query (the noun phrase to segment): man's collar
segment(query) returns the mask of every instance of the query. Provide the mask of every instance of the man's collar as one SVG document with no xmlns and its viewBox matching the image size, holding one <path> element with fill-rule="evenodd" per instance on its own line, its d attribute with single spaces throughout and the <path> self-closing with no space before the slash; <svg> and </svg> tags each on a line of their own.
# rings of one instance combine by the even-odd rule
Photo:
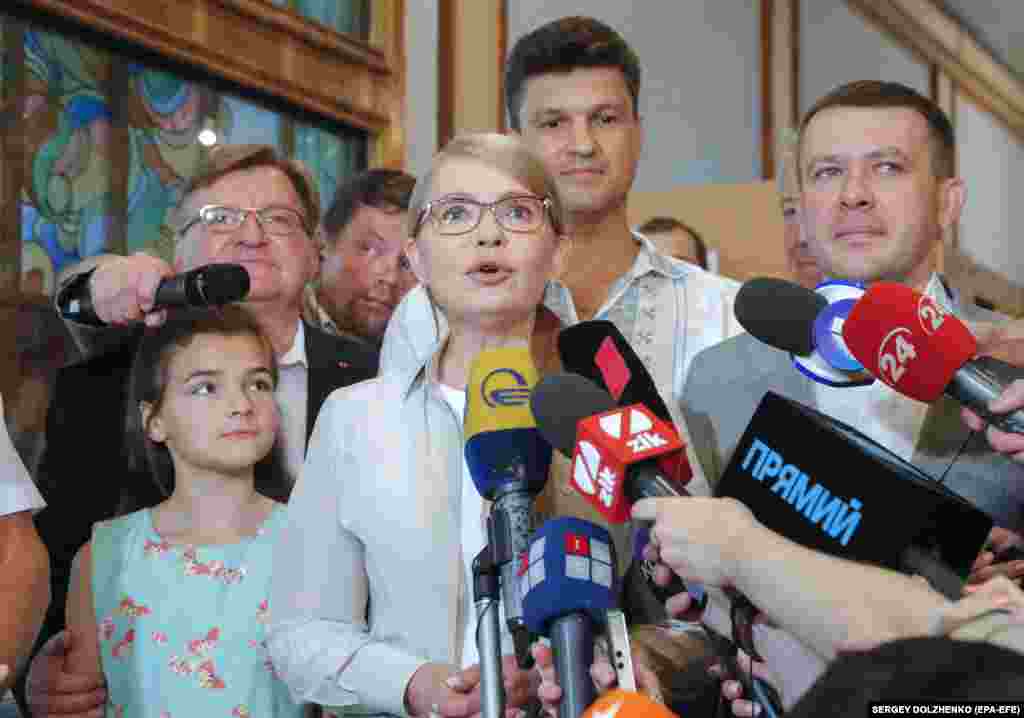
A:
<svg viewBox="0 0 1024 718">
<path fill-rule="evenodd" d="M 303 298 L 305 319 L 312 325 L 320 328 L 329 333 L 340 334 L 338 328 L 332 317 L 328 314 L 319 300 L 316 289 L 311 285 L 307 285 L 304 289 Z"/>
<path fill-rule="evenodd" d="M 925 288 L 925 293 L 946 309 L 953 312 L 955 314 L 960 311 L 959 293 L 947 284 L 946 280 L 939 274 L 933 271 Z"/>
<path fill-rule="evenodd" d="M 958 292 L 947 283 L 944 277 L 937 272 L 933 272 L 930 276 L 923 293 L 933 299 L 946 309 L 955 313 L 960 312 L 960 297 Z M 824 281 L 828 281 L 832 277 L 825 277 Z"/>
<path fill-rule="evenodd" d="M 630 282 L 649 273 L 658 274 L 674 280 L 696 272 L 705 271 L 697 267 L 660 253 L 654 244 L 646 236 L 631 230 L 632 237 L 641 247 L 632 266 L 624 276 Z M 560 280 L 551 280 L 548 284 L 544 299 L 546 305 L 553 309 L 562 303 L 561 292 L 569 291 Z"/>
<path fill-rule="evenodd" d="M 678 279 L 688 274 L 703 270 L 698 267 L 662 254 L 648 238 L 636 231 L 632 231 L 632 235 L 641 247 L 630 273 L 630 279 L 639 277 L 651 272 L 662 275 L 671 279 Z"/>
<path fill-rule="evenodd" d="M 297 322 L 297 330 L 291 346 L 284 356 L 279 359 L 278 364 L 279 367 L 285 367 L 299 364 L 308 369 L 308 364 L 306 350 L 304 324 L 301 318 Z"/>
</svg>

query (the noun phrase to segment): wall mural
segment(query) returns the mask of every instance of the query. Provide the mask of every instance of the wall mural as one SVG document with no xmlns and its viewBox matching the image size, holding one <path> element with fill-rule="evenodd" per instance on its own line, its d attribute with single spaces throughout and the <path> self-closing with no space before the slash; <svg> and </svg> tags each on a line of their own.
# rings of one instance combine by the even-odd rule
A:
<svg viewBox="0 0 1024 718">
<path fill-rule="evenodd" d="M 329 202 L 340 178 L 358 169 L 362 137 L 340 136 L 163 71 L 122 59 L 70 37 L 29 27 L 24 35 L 24 96 L 20 103 L 25 134 L 25 172 L 19 199 L 23 294 L 50 294 L 60 271 L 86 257 L 105 252 L 147 252 L 172 260 L 175 236 L 168 219 L 184 187 L 214 143 L 258 142 L 291 149 L 291 155 L 308 163 L 319 180 L 323 203 Z M 111 202 L 115 187 L 126 187 L 120 203 Z M 126 134 L 128 149 L 111 145 Z M 123 117 L 126 128 L 114 128 L 114 117 Z M 11 73 L 10 63 L 2 63 L 3 73 Z M 118 74 L 115 62 L 125 63 Z"/>
</svg>

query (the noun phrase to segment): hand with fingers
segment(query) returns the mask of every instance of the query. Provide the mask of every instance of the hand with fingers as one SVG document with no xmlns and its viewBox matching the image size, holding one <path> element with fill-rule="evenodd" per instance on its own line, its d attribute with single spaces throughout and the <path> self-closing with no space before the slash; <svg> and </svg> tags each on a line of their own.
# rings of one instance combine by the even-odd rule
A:
<svg viewBox="0 0 1024 718">
<path fill-rule="evenodd" d="M 65 660 L 72 647 L 72 633 L 64 630 L 49 639 L 31 661 L 26 682 L 26 699 L 33 718 L 67 717 L 74 718 L 100 718 L 104 717 L 107 697 L 106 685 L 103 675 L 69 673 L 65 671 Z"/>
<path fill-rule="evenodd" d="M 968 585 L 965 589 L 967 595 L 962 599 L 947 606 L 936 614 L 933 632 L 936 635 L 950 635 L 966 624 L 986 614 L 997 611 L 1005 612 L 1012 621 L 1024 624 L 1024 593 L 1018 585 L 1004 575 L 996 575 L 980 585 Z"/>
<path fill-rule="evenodd" d="M 166 310 L 154 311 L 156 292 L 161 280 L 174 274 L 173 267 L 163 260 L 141 252 L 126 256 L 110 256 L 97 265 L 88 282 L 95 315 L 107 325 L 124 326 L 143 319 L 148 326 L 159 326 L 166 318 Z"/>
<path fill-rule="evenodd" d="M 413 674 L 406 689 L 406 704 L 409 715 L 435 718 L 473 718 L 481 715 L 480 668 L 476 665 L 460 671 L 448 664 L 426 663 Z M 506 697 L 506 718 L 518 718 L 522 713 L 522 709 L 537 693 L 541 678 L 538 672 L 519 669 L 514 656 L 503 656 L 503 675 Z"/>
<path fill-rule="evenodd" d="M 973 586 L 984 583 L 999 574 L 1013 581 L 1020 581 L 1024 574 L 1024 537 L 1010 530 L 994 526 L 991 531 L 985 549 L 977 556 L 968 580 L 968 585 Z"/>
<path fill-rule="evenodd" d="M 1016 462 L 1024 464 L 1024 435 L 1002 431 L 990 425 L 986 426 L 985 421 L 974 412 L 966 408 L 961 410 L 964 422 L 972 429 L 976 431 L 984 430 L 987 439 L 991 447 Z M 989 410 L 995 413 L 1004 413 L 1024 409 L 1024 379 L 1018 379 L 1010 384 L 1001 395 L 990 403 Z"/>
<path fill-rule="evenodd" d="M 765 663 L 752 660 L 744 651 L 738 651 L 735 660 L 736 670 L 744 673 L 748 680 L 741 680 L 740 676 L 730 674 L 723 666 L 721 661 L 712 664 L 709 669 L 710 674 L 721 680 L 721 697 L 729 703 L 733 715 L 739 718 L 746 718 L 752 716 L 761 716 L 763 712 L 762 704 L 766 701 L 777 709 L 781 704 L 781 700 L 772 685 L 772 679 Z M 758 689 L 766 693 L 756 701 L 744 691 L 744 684 L 752 684 L 755 678 L 758 682 Z M 770 691 L 774 695 L 767 695 Z"/>
<path fill-rule="evenodd" d="M 537 691 L 544 713 L 552 718 L 557 718 L 562 692 L 558 684 L 552 652 L 549 646 L 537 642 L 530 648 L 535 661 L 535 666 L 540 677 L 540 684 Z M 615 670 L 606 655 L 602 655 L 600 651 L 595 651 L 595 661 L 590 670 L 591 678 L 598 693 L 603 693 L 616 687 L 617 681 Z M 638 690 L 652 697 L 658 696 L 659 690 L 657 679 L 649 668 L 640 661 L 640 656 L 633 652 L 633 661 Z"/>
<path fill-rule="evenodd" d="M 524 707 L 536 696 L 541 680 L 540 674 L 536 671 L 520 669 L 515 656 L 507 655 L 502 657 L 502 672 L 506 703 L 506 718 L 517 718 L 523 714 Z M 481 671 L 479 663 L 455 674 L 448 679 L 447 684 L 454 690 L 472 698 L 478 703 L 480 702 L 481 678 Z"/>
</svg>

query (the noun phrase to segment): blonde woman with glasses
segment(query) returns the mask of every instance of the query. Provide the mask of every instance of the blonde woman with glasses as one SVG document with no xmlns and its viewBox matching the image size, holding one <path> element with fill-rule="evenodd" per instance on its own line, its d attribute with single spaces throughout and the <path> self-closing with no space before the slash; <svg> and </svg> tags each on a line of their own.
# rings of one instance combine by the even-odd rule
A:
<svg viewBox="0 0 1024 718">
<path fill-rule="evenodd" d="M 433 355 L 418 367 L 389 373 L 329 396 L 317 421 L 306 462 L 289 507 L 289 523 L 276 548 L 270 649 L 277 669 L 297 698 L 330 706 L 354 707 L 377 714 L 467 716 L 480 712 L 474 612 L 471 605 L 470 562 L 485 543 L 482 502 L 464 465 L 462 428 L 468 370 L 480 350 L 528 344 L 536 357 L 539 337 L 558 324 L 541 304 L 546 282 L 557 273 L 566 251 L 561 200 L 549 174 L 515 137 L 479 133 L 454 139 L 437 157 L 415 187 L 410 205 L 407 253 L 411 266 L 450 329 Z M 511 654 L 502 661 L 508 704 L 513 713 L 537 693 L 538 673 L 518 670 Z"/>
</svg>

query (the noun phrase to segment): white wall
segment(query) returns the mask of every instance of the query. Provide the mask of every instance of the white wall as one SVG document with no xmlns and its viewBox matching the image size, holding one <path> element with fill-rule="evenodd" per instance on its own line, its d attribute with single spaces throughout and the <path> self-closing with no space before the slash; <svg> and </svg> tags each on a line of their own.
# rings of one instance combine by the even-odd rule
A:
<svg viewBox="0 0 1024 718">
<path fill-rule="evenodd" d="M 919 61 L 909 52 L 867 24 L 862 18 L 851 11 L 843 0 L 803 0 L 800 4 L 800 31 L 799 106 L 802 114 L 819 98 L 839 85 L 856 80 L 881 80 L 901 82 L 924 94 L 929 95 L 929 72 L 927 66 Z"/>
<path fill-rule="evenodd" d="M 438 124 L 437 120 L 438 108 L 438 10 L 435 0 L 406 0 L 405 5 L 406 93 L 406 155 L 405 170 L 417 176 L 426 170 L 437 149 Z"/>
<path fill-rule="evenodd" d="M 640 107 L 645 126 L 646 140 L 635 188 L 640 191 L 661 190 L 680 183 L 709 182 L 747 182 L 760 178 L 759 125 L 759 3 L 755 0 L 725 0 L 656 2 L 651 0 L 633 3 L 618 0 L 508 0 L 509 50 L 518 38 L 545 23 L 566 15 L 591 15 L 619 31 L 639 55 L 643 72 Z"/>
<path fill-rule="evenodd" d="M 1024 285 L 1024 242 L 1020 239 L 1024 221 L 1024 205 L 1021 201 L 1021 189 L 1024 185 L 1024 146 L 989 114 L 961 95 L 957 101 L 957 125 L 959 174 L 966 180 L 967 200 L 960 227 L 959 250 L 972 261 L 1007 278 L 1019 286 Z"/>
</svg>

